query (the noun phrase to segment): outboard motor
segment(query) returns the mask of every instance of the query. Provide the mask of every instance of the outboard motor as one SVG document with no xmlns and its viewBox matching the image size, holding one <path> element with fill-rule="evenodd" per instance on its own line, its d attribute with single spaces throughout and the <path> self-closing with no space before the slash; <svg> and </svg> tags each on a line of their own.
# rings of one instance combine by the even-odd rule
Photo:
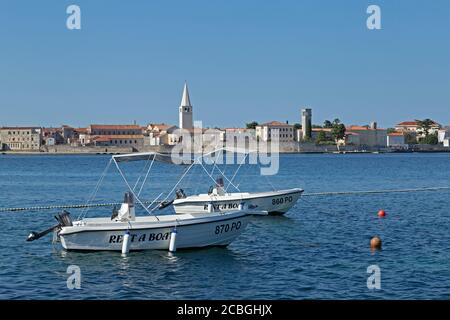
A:
<svg viewBox="0 0 450 320">
<path fill-rule="evenodd" d="M 55 219 L 59 222 L 60 226 L 64 227 L 65 226 L 73 226 L 72 220 L 70 216 L 70 213 L 64 210 L 64 211 L 55 216 Z"/>
<path fill-rule="evenodd" d="M 70 217 L 70 213 L 66 211 L 63 211 L 55 216 L 55 218 L 58 222 L 58 224 L 49 228 L 49 229 L 45 230 L 41 232 L 32 232 L 28 235 L 27 240 L 28 241 L 33 241 L 38 239 L 53 231 L 61 229 L 63 227 L 69 226 L 73 226 L 72 220 Z"/>
</svg>

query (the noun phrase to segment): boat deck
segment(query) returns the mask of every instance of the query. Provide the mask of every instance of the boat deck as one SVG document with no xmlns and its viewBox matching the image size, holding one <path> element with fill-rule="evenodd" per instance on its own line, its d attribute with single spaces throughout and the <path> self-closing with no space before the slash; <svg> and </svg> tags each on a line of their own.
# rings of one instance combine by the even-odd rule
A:
<svg viewBox="0 0 450 320">
<path fill-rule="evenodd" d="M 210 201 L 211 199 L 216 200 L 243 200 L 257 198 L 263 198 L 267 197 L 280 196 L 295 193 L 301 193 L 305 190 L 298 188 L 282 190 L 259 192 L 249 193 L 250 192 L 228 193 L 223 194 L 225 195 L 207 194 L 203 194 L 188 196 L 186 198 L 176 199 L 173 204 L 188 202 L 193 201 Z"/>
<path fill-rule="evenodd" d="M 222 212 L 212 213 L 192 213 L 172 215 L 148 216 L 138 216 L 132 221 L 126 221 L 112 220 L 108 217 L 88 218 L 73 222 L 73 227 L 101 228 L 125 228 L 129 227 L 134 228 L 139 228 L 145 226 L 149 227 L 156 226 L 171 225 L 175 224 L 179 225 L 195 223 L 200 223 L 208 221 L 221 220 L 229 218 L 234 218 L 251 214 L 248 210 L 241 210 L 226 213 Z M 68 228 L 73 228 L 71 227 L 65 227 Z"/>
</svg>

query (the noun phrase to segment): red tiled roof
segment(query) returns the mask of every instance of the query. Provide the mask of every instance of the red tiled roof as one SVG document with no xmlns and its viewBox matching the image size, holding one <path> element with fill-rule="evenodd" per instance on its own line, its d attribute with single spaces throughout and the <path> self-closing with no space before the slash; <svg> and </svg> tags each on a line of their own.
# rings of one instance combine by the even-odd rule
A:
<svg viewBox="0 0 450 320">
<path fill-rule="evenodd" d="M 143 137 L 143 135 L 102 135 L 100 136 L 94 136 L 93 135 L 92 140 L 99 142 L 97 141 L 108 141 L 116 139 L 118 140 L 131 139 L 142 139 Z"/>
<path fill-rule="evenodd" d="M 151 127 L 154 129 L 156 128 L 160 130 L 160 131 L 164 131 L 170 128 L 175 127 L 175 125 L 166 124 L 162 123 L 163 124 L 148 124 L 150 125 L 146 128 Z"/>
<path fill-rule="evenodd" d="M 346 126 L 346 130 L 369 130 L 369 128 L 365 126 L 352 125 L 347 127 Z"/>
<path fill-rule="evenodd" d="M 92 129 L 97 129 L 116 130 L 121 130 L 132 129 L 136 129 L 138 130 L 142 128 L 138 125 L 103 125 L 93 124 L 89 126 Z"/>
<path fill-rule="evenodd" d="M 253 129 L 243 128 L 224 128 L 223 130 L 231 132 L 238 132 L 240 131 L 245 132 L 250 130 L 254 130 Z"/>
<path fill-rule="evenodd" d="M 393 133 L 389 133 L 388 136 L 404 136 L 404 133 L 402 132 L 391 132 Z"/>
<path fill-rule="evenodd" d="M 314 132 L 330 132 L 333 130 L 330 128 L 312 128 L 311 130 Z"/>
<path fill-rule="evenodd" d="M 273 121 L 265 123 L 264 123 L 259 126 L 291 126 L 293 125 L 289 125 L 289 124 L 278 121 Z"/>
<path fill-rule="evenodd" d="M 206 131 L 208 129 L 204 128 L 193 128 L 189 129 L 183 129 L 183 131 L 187 131 L 191 133 L 200 132 L 202 133 Z"/>
<path fill-rule="evenodd" d="M 0 129 L 11 130 L 22 130 L 37 129 L 42 129 L 39 127 L 1 127 Z"/>
<path fill-rule="evenodd" d="M 367 126 L 360 126 L 356 125 L 352 125 L 347 127 L 346 126 L 346 130 L 352 131 L 353 130 L 360 131 L 377 130 L 387 130 L 385 129 L 380 128 L 374 129 Z"/>
<path fill-rule="evenodd" d="M 417 126 L 418 124 L 418 122 L 416 121 L 406 121 L 402 122 L 396 125 L 399 126 Z"/>
<path fill-rule="evenodd" d="M 84 134 L 88 132 L 88 129 L 86 128 L 75 128 L 74 131 L 78 133 L 84 133 Z"/>
<path fill-rule="evenodd" d="M 415 121 L 405 121 L 397 124 L 396 126 L 414 126 L 414 127 L 419 125 L 418 121 L 414 120 Z M 432 125 L 439 125 L 438 123 L 432 120 Z"/>
<path fill-rule="evenodd" d="M 51 132 L 60 132 L 63 130 L 60 128 L 42 128 L 42 129 L 44 133 L 48 132 L 46 133 Z"/>
</svg>

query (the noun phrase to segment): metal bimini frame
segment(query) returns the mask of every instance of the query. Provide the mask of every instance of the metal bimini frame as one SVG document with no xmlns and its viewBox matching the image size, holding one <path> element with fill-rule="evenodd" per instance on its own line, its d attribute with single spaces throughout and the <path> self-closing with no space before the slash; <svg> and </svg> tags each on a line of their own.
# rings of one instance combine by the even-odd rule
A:
<svg viewBox="0 0 450 320">
<path fill-rule="evenodd" d="M 240 169 L 248 157 L 250 153 L 255 153 L 258 151 L 250 151 L 226 148 L 226 146 L 209 152 L 198 157 L 193 160 L 171 155 L 154 152 L 137 153 L 120 155 L 113 155 L 98 181 L 94 190 L 90 196 L 86 204 L 89 204 L 95 197 L 112 163 L 113 163 L 129 190 L 137 201 L 144 209 L 148 214 L 153 215 L 158 219 L 154 213 L 158 207 L 153 205 L 157 202 L 163 202 L 167 201 L 177 188 L 194 165 L 200 165 L 209 178 L 215 183 L 213 175 L 214 170 L 218 170 L 228 183 L 225 189 L 226 192 L 231 186 L 240 192 L 240 189 L 233 182 Z M 140 199 L 141 192 L 148 179 L 150 171 L 155 161 L 165 162 L 166 163 L 188 165 L 186 169 L 171 190 L 163 200 L 158 201 L 164 193 L 160 193 L 148 206 Z M 238 167 L 233 174 L 230 180 L 225 174 L 217 165 L 217 159 L 224 151 L 228 152 L 245 154 L 243 158 L 240 162 Z M 151 161 L 146 171 L 147 164 L 143 169 L 136 182 L 132 188 L 119 165 L 122 162 L 131 162 L 133 161 Z M 204 158 L 212 155 L 217 154 L 213 163 L 213 168 L 210 173 L 202 163 Z M 89 209 L 87 205 L 78 218 L 85 217 Z M 145 175 L 140 183 L 144 170 Z M 137 191 L 137 186 L 140 189 Z"/>
</svg>

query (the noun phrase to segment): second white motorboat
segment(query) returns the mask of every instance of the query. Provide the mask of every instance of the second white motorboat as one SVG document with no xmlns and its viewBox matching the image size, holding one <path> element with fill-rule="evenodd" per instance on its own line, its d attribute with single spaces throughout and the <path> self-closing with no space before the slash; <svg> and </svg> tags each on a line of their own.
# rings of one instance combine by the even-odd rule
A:
<svg viewBox="0 0 450 320">
<path fill-rule="evenodd" d="M 219 179 L 214 188 L 209 193 L 189 196 L 185 196 L 183 192 L 179 192 L 173 203 L 174 210 L 179 214 L 187 213 L 224 212 L 229 212 L 240 208 L 253 209 L 256 214 L 261 214 L 277 215 L 284 214 L 294 206 L 300 197 L 304 190 L 299 188 L 262 192 L 237 192 L 229 193 L 224 190 L 223 186 L 223 182 Z"/>
<path fill-rule="evenodd" d="M 200 166 L 211 180 L 214 181 L 214 186 L 210 187 L 208 193 L 201 194 L 187 195 L 182 189 L 178 189 L 175 194 L 175 199 L 162 205 L 164 207 L 169 204 L 173 204 L 174 209 L 177 214 L 190 213 L 223 212 L 230 212 L 239 208 L 254 209 L 254 214 L 263 215 L 280 215 L 284 214 L 292 208 L 297 202 L 301 196 L 304 190 L 300 188 L 296 188 L 280 190 L 274 190 L 259 192 L 243 192 L 234 181 L 239 170 L 251 153 L 255 153 L 255 151 L 238 150 L 229 150 L 226 148 L 221 148 L 196 158 L 187 170 L 196 165 Z M 216 165 L 216 160 L 224 160 L 219 157 L 226 157 L 223 152 L 239 153 L 243 154 L 242 160 L 232 177 L 228 178 Z M 220 176 L 215 179 L 210 172 L 206 170 L 202 163 L 206 157 L 213 168 L 211 172 L 216 169 L 220 172 Z M 228 184 L 226 188 L 224 185 L 224 179 L 226 179 Z M 229 192 L 230 187 L 234 189 L 233 192 Z M 216 157 L 211 156 L 215 153 Z"/>
</svg>

